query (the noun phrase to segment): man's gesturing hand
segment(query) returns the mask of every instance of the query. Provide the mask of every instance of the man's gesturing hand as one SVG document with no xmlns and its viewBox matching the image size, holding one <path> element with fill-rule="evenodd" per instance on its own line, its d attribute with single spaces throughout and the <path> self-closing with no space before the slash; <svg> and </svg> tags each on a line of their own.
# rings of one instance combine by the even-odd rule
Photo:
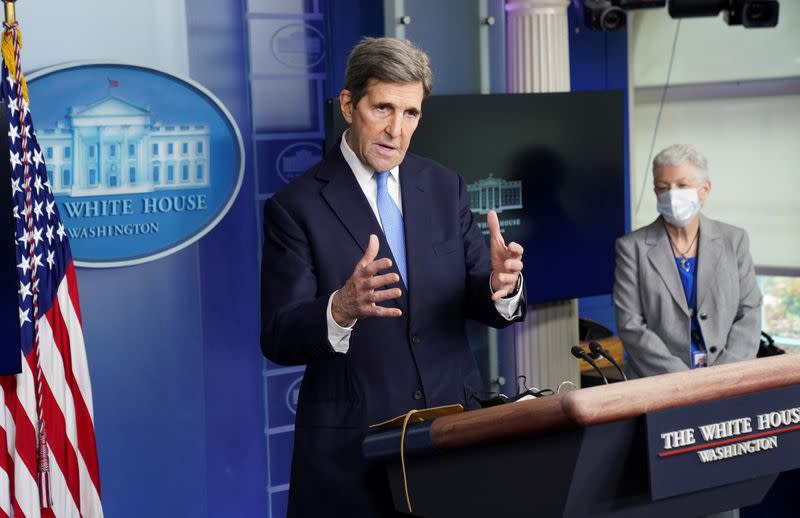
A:
<svg viewBox="0 0 800 518">
<path fill-rule="evenodd" d="M 492 268 L 492 300 L 495 301 L 514 292 L 518 279 L 523 267 L 522 259 L 523 247 L 514 241 L 507 245 L 501 233 L 498 217 L 495 211 L 490 211 L 487 215 L 487 221 L 490 234 L 490 253 Z"/>
<path fill-rule="evenodd" d="M 403 313 L 397 308 L 386 308 L 378 305 L 379 302 L 398 298 L 402 295 L 400 288 L 380 289 L 386 286 L 400 282 L 399 274 L 391 273 L 378 275 L 378 272 L 384 271 L 392 267 L 392 261 L 387 258 L 375 260 L 379 249 L 379 242 L 376 235 L 371 233 L 368 246 L 363 256 L 358 262 L 353 273 L 342 288 L 334 295 L 331 306 L 332 317 L 340 326 L 347 327 L 351 326 L 357 319 L 374 316 L 385 317 L 399 317 Z"/>
</svg>

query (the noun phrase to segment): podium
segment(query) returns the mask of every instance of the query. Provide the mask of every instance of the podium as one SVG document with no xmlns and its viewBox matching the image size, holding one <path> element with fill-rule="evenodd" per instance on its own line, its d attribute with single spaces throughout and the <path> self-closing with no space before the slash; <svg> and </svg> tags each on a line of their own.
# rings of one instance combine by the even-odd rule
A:
<svg viewBox="0 0 800 518">
<path fill-rule="evenodd" d="M 675 517 L 703 515 L 759 503 L 781 472 L 800 467 L 800 354 L 784 355 L 607 385 L 452 415 L 409 426 L 404 437 L 405 483 L 401 467 L 400 450 L 401 431 L 396 429 L 371 432 L 363 443 L 366 458 L 385 465 L 396 510 L 408 513 L 405 485 L 414 515 L 429 517 L 593 517 Z"/>
</svg>

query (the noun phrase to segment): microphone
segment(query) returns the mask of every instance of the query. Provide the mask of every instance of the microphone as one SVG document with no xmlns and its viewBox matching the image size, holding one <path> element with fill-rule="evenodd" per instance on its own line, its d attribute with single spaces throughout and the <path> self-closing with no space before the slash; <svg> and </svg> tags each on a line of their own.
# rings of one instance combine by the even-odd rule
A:
<svg viewBox="0 0 800 518">
<path fill-rule="evenodd" d="M 618 363 L 610 353 L 600 344 L 597 342 L 593 341 L 589 343 L 589 348 L 592 352 L 600 355 L 612 363 L 622 376 L 623 380 L 627 382 L 627 377 L 621 368 Z"/>
<path fill-rule="evenodd" d="M 571 348 L 572 355 L 587 362 L 599 373 L 603 380 L 604 384 L 609 384 L 608 379 L 592 358 L 584 351 L 582 347 L 576 345 Z"/>
</svg>

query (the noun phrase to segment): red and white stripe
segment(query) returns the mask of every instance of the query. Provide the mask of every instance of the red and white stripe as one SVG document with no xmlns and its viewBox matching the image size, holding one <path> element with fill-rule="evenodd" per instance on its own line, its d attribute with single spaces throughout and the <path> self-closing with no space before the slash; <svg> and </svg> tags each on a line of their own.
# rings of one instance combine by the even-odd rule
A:
<svg viewBox="0 0 800 518">
<path fill-rule="evenodd" d="M 23 372 L 15 376 L 0 376 L 0 391 L 5 405 L 4 412 L 0 413 L 0 446 L 5 442 L 6 450 L 0 449 L 0 517 L 75 517 L 94 518 L 103 516 L 100 495 L 99 472 L 94 431 L 92 402 L 87 360 L 84 345 L 74 267 L 71 263 L 58 288 L 52 307 L 39 320 L 39 359 L 42 375 L 41 392 L 43 417 L 46 423 L 52 508 L 40 508 L 37 466 L 37 413 L 35 383 L 36 359 L 33 350 L 23 360 Z"/>
</svg>

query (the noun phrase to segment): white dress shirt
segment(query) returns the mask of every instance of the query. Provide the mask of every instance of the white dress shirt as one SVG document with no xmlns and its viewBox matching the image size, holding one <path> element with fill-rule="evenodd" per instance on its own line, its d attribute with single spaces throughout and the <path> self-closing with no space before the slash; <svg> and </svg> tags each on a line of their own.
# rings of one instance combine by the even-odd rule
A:
<svg viewBox="0 0 800 518">
<path fill-rule="evenodd" d="M 342 135 L 340 148 L 345 160 L 352 171 L 368 202 L 374 213 L 378 223 L 382 226 L 377 205 L 377 182 L 374 176 L 374 171 L 364 164 L 360 160 L 346 142 L 347 131 Z M 332 316 L 332 301 L 336 291 L 329 298 L 327 309 L 327 323 L 329 343 L 336 352 L 345 353 L 349 350 L 349 339 L 356 322 L 348 327 L 341 327 Z M 520 304 L 522 289 L 522 285 L 520 282 L 520 288 L 513 297 L 498 299 L 494 304 L 498 312 L 509 321 L 517 317 L 521 313 Z M 389 193 L 395 203 L 402 213 L 402 207 L 399 177 L 399 166 L 396 166 L 389 171 L 390 175 L 387 185 Z M 490 283 L 488 296 L 492 295 Z"/>
</svg>

